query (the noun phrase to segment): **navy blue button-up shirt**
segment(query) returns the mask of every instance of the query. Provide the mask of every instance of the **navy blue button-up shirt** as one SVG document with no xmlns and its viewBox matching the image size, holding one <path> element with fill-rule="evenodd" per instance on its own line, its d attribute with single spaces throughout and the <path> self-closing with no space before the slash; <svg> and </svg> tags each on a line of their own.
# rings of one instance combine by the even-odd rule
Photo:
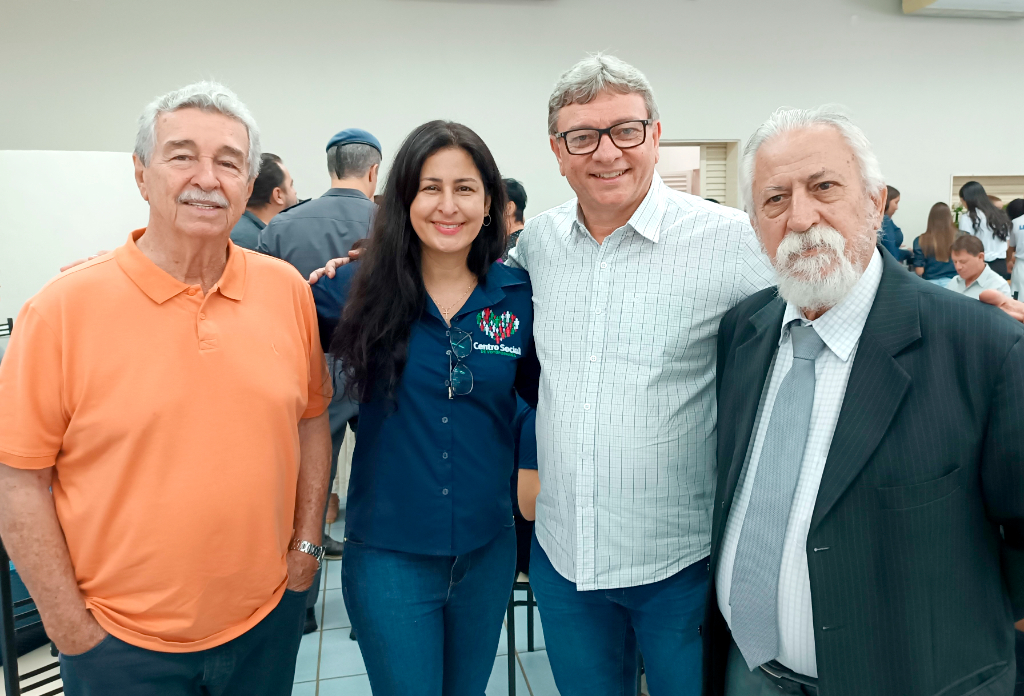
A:
<svg viewBox="0 0 1024 696">
<path fill-rule="evenodd" d="M 509 489 L 515 450 L 513 422 L 517 409 L 517 389 L 535 405 L 539 370 L 532 344 L 533 307 L 531 286 L 526 272 L 495 263 L 451 322 L 473 336 L 473 350 L 463 362 L 472 371 L 474 384 L 470 394 L 448 398 L 450 332 L 433 302 L 428 297 L 424 314 L 412 325 L 405 368 L 392 402 L 379 387 L 369 402 L 362 403 L 347 502 L 346 534 L 349 538 L 376 547 L 417 554 L 457 556 L 484 546 L 513 522 Z M 333 279 L 323 278 L 313 287 L 323 343 L 328 343 L 343 309 L 358 262 L 341 268 Z"/>
</svg>

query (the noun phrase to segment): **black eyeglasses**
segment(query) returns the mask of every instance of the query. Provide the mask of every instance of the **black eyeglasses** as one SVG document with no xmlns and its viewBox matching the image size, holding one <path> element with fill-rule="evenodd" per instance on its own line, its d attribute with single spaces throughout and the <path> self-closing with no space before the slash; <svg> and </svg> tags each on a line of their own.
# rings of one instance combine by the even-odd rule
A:
<svg viewBox="0 0 1024 696">
<path fill-rule="evenodd" d="M 455 395 L 467 395 L 472 391 L 474 384 L 472 371 L 462 361 L 468 357 L 473 349 L 472 334 L 453 326 L 449 328 L 450 347 L 448 353 L 450 368 L 450 374 L 448 382 L 449 398 L 453 399 Z"/>
<path fill-rule="evenodd" d="M 607 135 L 616 147 L 623 150 L 637 147 L 646 141 L 647 126 L 653 123 L 653 119 L 647 119 L 622 122 L 605 129 L 575 129 L 555 134 L 556 139 L 560 138 L 564 140 L 568 153 L 575 155 L 586 155 L 594 152 L 599 148 L 602 135 Z"/>
</svg>

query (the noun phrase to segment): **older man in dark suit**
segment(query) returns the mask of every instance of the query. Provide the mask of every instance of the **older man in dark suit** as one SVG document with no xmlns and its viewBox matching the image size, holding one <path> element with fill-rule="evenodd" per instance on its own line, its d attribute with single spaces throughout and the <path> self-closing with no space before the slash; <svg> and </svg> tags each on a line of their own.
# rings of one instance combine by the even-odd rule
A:
<svg viewBox="0 0 1024 696">
<path fill-rule="evenodd" d="M 910 275 L 875 242 L 885 199 L 885 185 L 867 138 L 841 114 L 823 109 L 779 111 L 755 133 L 744 154 L 743 187 L 751 220 L 776 271 L 777 287 L 753 295 L 727 314 L 720 328 L 718 363 L 718 467 L 705 650 L 705 693 L 721 696 L 791 693 L 830 696 L 1008 695 L 1014 691 L 1014 622 L 1024 611 L 1024 328 L 992 307 L 957 296 Z"/>
</svg>

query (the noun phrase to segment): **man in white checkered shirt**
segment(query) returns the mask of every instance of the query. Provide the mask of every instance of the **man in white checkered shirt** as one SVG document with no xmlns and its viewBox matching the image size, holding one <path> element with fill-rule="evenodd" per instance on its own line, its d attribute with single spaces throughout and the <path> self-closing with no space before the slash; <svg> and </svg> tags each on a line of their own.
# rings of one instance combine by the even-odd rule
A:
<svg viewBox="0 0 1024 696">
<path fill-rule="evenodd" d="M 552 670 L 561 696 L 618 696 L 636 689 L 638 647 L 643 656 L 652 694 L 697 695 L 701 687 L 701 624 L 704 612 L 714 491 L 716 338 L 721 317 L 741 300 L 772 283 L 772 273 L 744 213 L 670 190 L 655 172 L 661 128 L 651 88 L 642 73 L 614 57 L 595 55 L 580 62 L 561 77 L 549 102 L 550 145 L 577 198 L 529 220 L 509 261 L 530 271 L 534 295 L 536 344 L 542 368 L 537 434 L 541 484 L 530 578 L 539 606 Z"/>
</svg>

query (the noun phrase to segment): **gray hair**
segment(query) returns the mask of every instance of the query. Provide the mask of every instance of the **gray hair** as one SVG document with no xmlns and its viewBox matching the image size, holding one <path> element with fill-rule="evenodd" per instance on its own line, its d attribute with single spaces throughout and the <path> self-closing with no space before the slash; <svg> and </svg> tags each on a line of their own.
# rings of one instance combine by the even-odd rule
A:
<svg viewBox="0 0 1024 696">
<path fill-rule="evenodd" d="M 557 120 L 561 108 L 571 104 L 585 104 L 590 102 L 605 90 L 621 94 L 642 94 L 650 119 L 657 121 L 660 117 L 651 86 L 644 74 L 634 67 L 614 56 L 601 53 L 593 54 L 582 60 L 560 76 L 549 99 L 548 110 L 548 127 L 550 136 L 557 132 Z"/>
<path fill-rule="evenodd" d="M 361 143 L 354 143 L 331 146 L 327 151 L 328 168 L 331 174 L 340 179 L 365 176 L 371 167 L 380 164 L 382 160 L 381 153 L 373 146 Z"/>
<path fill-rule="evenodd" d="M 242 123 L 246 127 L 249 143 L 248 159 L 250 180 L 255 179 L 259 173 L 261 161 L 261 151 L 259 131 L 256 122 L 247 108 L 232 91 L 220 84 L 209 81 L 201 81 L 171 92 L 155 99 L 145 108 L 139 119 L 139 125 L 134 152 L 145 166 L 149 166 L 156 141 L 156 121 L 160 114 L 173 112 L 185 108 L 195 108 L 208 112 L 216 112 L 232 118 Z"/>
<path fill-rule="evenodd" d="M 744 148 L 740 170 L 740 185 L 745 209 L 751 219 L 755 219 L 753 183 L 756 154 L 762 146 L 771 139 L 784 133 L 817 126 L 831 127 L 839 132 L 853 151 L 859 165 L 863 185 L 866 192 L 871 195 L 883 188 L 885 183 L 877 158 L 866 135 L 836 106 L 827 105 L 812 109 L 780 108 L 754 132 Z"/>
</svg>

